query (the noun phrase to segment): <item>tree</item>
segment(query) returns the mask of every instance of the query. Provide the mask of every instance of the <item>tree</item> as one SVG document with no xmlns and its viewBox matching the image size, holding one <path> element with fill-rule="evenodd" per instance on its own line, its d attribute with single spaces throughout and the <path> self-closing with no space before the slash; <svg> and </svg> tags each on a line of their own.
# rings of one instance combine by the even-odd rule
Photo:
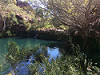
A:
<svg viewBox="0 0 100 75">
<path fill-rule="evenodd" d="M 2 15 L 1 18 L 2 16 L 3 26 L 3 31 L 1 32 L 5 31 L 6 25 L 6 21 L 8 13 L 8 12 L 5 11 L 5 6 L 2 6 L 1 9 L 0 14 Z"/>
<path fill-rule="evenodd" d="M 7 24 L 6 26 L 6 21 L 9 16 L 11 15 L 8 13 L 12 11 L 9 11 L 8 7 L 6 7 L 7 5 L 16 3 L 16 0 L 0 0 L 0 13 L 3 23 L 3 28 L 2 32 L 4 32 L 6 28 Z"/>
<path fill-rule="evenodd" d="M 47 10 L 49 12 L 55 17 L 63 24 L 71 27 L 75 30 L 75 34 L 77 34 L 81 36 L 83 37 L 81 38 L 85 38 L 84 39 L 88 37 L 92 37 L 91 34 L 93 32 L 98 35 L 100 34 L 100 32 L 96 31 L 96 28 L 93 28 L 94 24 L 93 23 L 97 18 L 98 14 L 97 16 L 96 13 L 95 15 L 96 11 L 95 12 L 91 11 L 94 9 L 92 8 L 97 9 L 96 7 L 97 3 L 100 3 L 100 1 L 98 0 L 46 0 L 48 1 L 44 0 L 40 0 L 41 3 L 46 7 L 45 10 Z M 96 18 L 96 19 L 93 20 L 93 18 Z"/>
<path fill-rule="evenodd" d="M 13 3 L 16 4 L 18 2 L 15 0 L 0 0 L 0 3 L 5 4 Z"/>
</svg>

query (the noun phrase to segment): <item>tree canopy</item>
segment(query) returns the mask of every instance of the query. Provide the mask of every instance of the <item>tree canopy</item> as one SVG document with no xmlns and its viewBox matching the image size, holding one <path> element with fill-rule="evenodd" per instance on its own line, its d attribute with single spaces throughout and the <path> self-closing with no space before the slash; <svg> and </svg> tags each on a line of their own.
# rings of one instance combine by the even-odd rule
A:
<svg viewBox="0 0 100 75">
<path fill-rule="evenodd" d="M 100 2 L 99 0 L 40 0 L 41 4 L 42 4 L 47 8 L 43 8 L 44 9 L 51 13 L 54 17 L 56 17 L 61 24 L 66 25 L 72 27 L 75 31 L 75 33 L 83 37 L 83 38 L 87 37 L 91 37 L 92 36 L 91 34 L 93 33 L 97 35 L 99 35 L 100 33 L 94 26 L 93 22 L 97 20 L 98 14 L 97 16 L 97 12 L 96 10 L 100 8 L 97 8 L 97 3 Z M 39 7 L 42 8 L 41 6 Z M 96 27 L 96 24 L 95 25 Z"/>
</svg>

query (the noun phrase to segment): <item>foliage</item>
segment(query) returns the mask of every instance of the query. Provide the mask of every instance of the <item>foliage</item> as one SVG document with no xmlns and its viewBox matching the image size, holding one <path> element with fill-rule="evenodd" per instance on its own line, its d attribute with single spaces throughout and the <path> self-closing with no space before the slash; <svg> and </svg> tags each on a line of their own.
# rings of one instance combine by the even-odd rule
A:
<svg viewBox="0 0 100 75">
<path fill-rule="evenodd" d="M 16 5 L 17 1 L 15 0 L 0 0 L 0 4 L 1 3 L 6 5 L 10 3 L 15 3 Z"/>
<path fill-rule="evenodd" d="M 87 74 L 93 74 L 91 75 L 99 73 L 99 69 L 98 67 L 93 65 L 91 60 L 88 61 L 87 56 L 85 53 L 80 52 L 80 47 L 77 45 L 76 47 L 71 41 L 71 39 L 69 39 L 71 43 L 71 47 L 72 46 L 70 50 L 72 52 L 65 55 L 62 55 L 60 59 L 58 57 L 55 61 L 53 58 L 50 62 L 48 59 L 50 57 L 45 57 L 44 53 L 42 52 L 44 52 L 45 48 L 45 46 L 42 46 L 41 48 L 43 51 L 38 52 L 40 51 L 38 51 L 40 47 L 40 45 L 38 45 L 35 47 L 31 49 L 28 49 L 28 47 L 25 51 L 25 49 L 20 47 L 14 42 L 9 42 L 8 45 L 8 55 L 6 57 L 10 64 L 11 63 L 13 67 L 17 62 L 17 64 L 21 62 L 18 61 L 25 59 L 27 59 L 29 56 L 34 55 L 35 57 L 34 61 L 36 62 L 30 64 L 32 65 L 29 65 L 30 69 L 30 75 L 41 75 L 39 74 L 50 75 L 48 74 L 53 75 L 51 74 L 56 75 L 56 74 L 60 75 L 64 75 L 68 74 L 69 75 L 69 74 L 74 75 L 81 75 L 79 74 L 84 75 L 85 73 L 85 69 Z"/>
<path fill-rule="evenodd" d="M 17 46 L 18 45 L 14 42 L 10 42 L 9 44 L 8 42 L 8 55 L 6 56 L 7 60 L 12 64 L 10 65 L 15 65 L 13 64 L 17 63 L 17 61 L 23 58 L 24 58 L 24 52 L 23 51 L 25 50 L 21 49 L 19 48 L 21 47 Z"/>
<path fill-rule="evenodd" d="M 2 69 L 2 65 L 0 65 L 0 72 Z"/>
<path fill-rule="evenodd" d="M 35 14 L 33 11 L 28 11 L 31 13 L 29 13 L 23 8 L 21 8 L 13 3 L 8 3 L 6 6 L 5 4 L 3 5 L 1 1 L 0 4 L 0 11 L 1 9 L 0 13 L 1 17 L 0 15 L 1 22 L 0 20 L 1 24 L 0 24 L 2 29 L 8 31 L 5 29 L 10 28 L 14 25 L 22 25 L 27 27 L 27 30 L 29 30 L 32 24 L 34 18 Z M 31 21 L 32 21 L 32 22 L 28 22 Z"/>
<path fill-rule="evenodd" d="M 0 38 L 4 36 L 2 35 L 4 34 L 0 33 Z"/>
<path fill-rule="evenodd" d="M 26 50 L 27 48 L 26 49 L 17 45 L 18 44 L 13 41 L 9 42 L 8 41 L 7 51 L 8 49 L 8 54 L 6 55 L 6 59 L 7 59 L 9 63 L 11 63 L 12 66 L 19 62 L 19 60 L 23 60 L 27 58 L 33 54 L 35 54 L 39 47 L 40 46 L 35 46 L 33 50 L 28 48 L 28 50 Z"/>
<path fill-rule="evenodd" d="M 79 75 L 81 73 L 75 68 L 76 67 L 71 64 L 71 59 L 68 57 L 66 57 L 64 61 L 63 59 L 63 61 L 58 59 L 57 60 L 53 60 L 52 58 L 51 62 L 47 60 L 49 59 L 45 58 L 43 61 L 43 63 L 35 63 L 30 66 L 32 73 L 33 74 L 34 72 L 35 75 L 39 74 L 50 75 L 48 74 L 53 75 L 58 75 L 56 74 L 60 75 L 65 74 L 63 75 L 69 74 L 74 75 L 72 74 L 77 75 Z M 38 69 L 39 68 L 43 69 L 39 72 Z M 38 67 L 33 67 L 35 66 L 40 66 Z"/>
<path fill-rule="evenodd" d="M 36 62 L 30 65 L 31 75 L 34 75 L 32 74 L 37 75 L 43 74 L 46 75 L 70 75 L 68 74 L 73 75 L 84 75 L 85 74 L 82 66 L 81 65 L 80 61 L 82 61 L 80 55 L 82 56 L 81 53 L 78 57 L 72 56 L 64 56 L 64 60 L 59 59 L 53 60 L 53 59 L 50 61 L 49 62 L 47 58 L 43 59 L 42 63 Z M 99 68 L 97 66 L 93 66 L 90 64 L 88 64 L 87 70 L 87 74 L 89 74 L 93 75 L 94 74 L 98 74 L 99 72 Z M 91 62 L 90 62 L 88 63 L 93 63 Z"/>
<path fill-rule="evenodd" d="M 8 30 L 7 33 L 10 38 L 12 35 L 11 31 Z"/>
<path fill-rule="evenodd" d="M 58 19 L 53 23 L 61 25 L 59 24 L 62 24 L 63 25 L 72 27 L 75 31 L 76 36 L 77 34 L 81 36 L 82 38 L 93 37 L 93 35 L 90 35 L 94 32 L 95 35 L 96 33 L 95 37 L 98 37 L 99 32 L 100 33 L 94 26 L 98 26 L 92 22 L 95 22 L 96 21 L 100 13 L 98 14 L 97 15 L 97 11 L 91 11 L 96 8 L 96 10 L 97 8 L 99 13 L 99 6 L 95 6 L 99 4 L 96 3 L 100 1 L 98 0 L 38 0 L 42 3 L 41 4 L 45 5 L 43 6 L 47 8 L 43 8 L 44 9 L 51 13 L 54 17 L 54 18 Z M 39 7 L 42 8 L 41 6 Z"/>
<path fill-rule="evenodd" d="M 2 8 L 0 8 L 1 10 L 0 14 L 3 15 L 2 14 L 6 15 L 4 16 L 6 20 L 5 21 L 5 26 L 8 27 L 10 26 L 11 27 L 14 25 L 23 25 L 27 27 L 27 31 L 28 31 L 40 28 L 40 29 L 43 28 L 49 28 L 47 29 L 57 27 L 58 29 L 58 27 L 53 25 L 52 20 L 53 17 L 52 17 L 50 13 L 40 8 L 33 9 L 30 5 L 29 7 L 25 6 L 22 8 L 18 6 L 13 3 L 9 3 L 9 1 L 7 5 L 4 5 L 0 4 Z M 28 2 L 22 2 L 23 4 Z M 19 18 L 17 17 L 15 16 L 19 16 Z M 2 15 L 1 17 L 3 19 Z M 8 13 L 7 15 L 5 14 Z M 65 28 L 64 25 L 63 27 Z M 2 4 L 2 1 L 1 2 Z M 7 13 L 4 13 L 5 12 Z M 32 22 L 29 22 L 30 21 Z"/>
</svg>

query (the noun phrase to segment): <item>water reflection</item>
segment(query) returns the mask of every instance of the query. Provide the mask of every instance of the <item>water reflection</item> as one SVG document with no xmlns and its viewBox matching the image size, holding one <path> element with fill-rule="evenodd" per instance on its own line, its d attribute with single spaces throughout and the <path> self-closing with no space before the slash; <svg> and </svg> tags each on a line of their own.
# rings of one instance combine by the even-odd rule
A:
<svg viewBox="0 0 100 75">
<path fill-rule="evenodd" d="M 16 75 L 29 75 L 29 66 L 30 64 L 34 64 L 35 57 L 34 59 L 35 55 L 32 55 L 28 58 L 30 59 L 25 59 L 24 61 L 18 64 L 16 67 L 15 72 L 16 70 Z M 59 48 L 55 47 L 54 48 L 46 47 L 47 46 L 43 47 L 41 46 L 39 50 L 37 52 L 41 54 L 42 53 L 44 54 L 42 55 L 50 56 L 48 60 L 51 61 L 53 58 L 55 60 L 58 56 L 60 58 L 61 55 L 59 51 Z M 40 72 L 43 71 L 43 70 L 40 66 L 38 69 Z M 25 60 L 29 60 L 26 62 Z M 45 49 L 44 50 L 44 48 L 45 48 Z M 46 54 L 45 55 L 45 53 L 46 53 Z M 36 57 L 37 57 L 37 56 L 36 55 Z M 42 64 L 42 66 L 43 66 L 43 65 Z"/>
<path fill-rule="evenodd" d="M 36 51 L 40 51 L 40 54 L 42 54 L 47 57 L 49 56 L 51 57 L 47 60 L 51 61 L 52 57 L 53 59 L 57 59 L 56 58 L 61 56 L 61 54 L 59 50 L 58 44 L 61 44 L 58 42 L 52 41 L 48 41 L 36 39 L 28 38 L 23 39 L 15 38 L 4 38 L 0 39 L 0 44 L 1 42 L 0 47 L 0 58 L 1 62 L 0 60 L 0 65 L 4 66 L 2 67 L 2 71 L 0 71 L 0 75 L 4 75 L 10 72 L 11 70 L 10 64 L 6 61 L 5 56 L 8 52 L 7 49 L 7 43 L 10 41 L 14 41 L 20 46 L 22 46 L 26 48 L 26 49 L 29 48 L 31 49 L 35 47 L 33 46 L 37 46 L 40 48 Z M 24 71 L 26 63 L 27 64 L 29 65 L 31 62 L 31 61 L 32 60 L 37 56 L 36 54 L 34 58 L 34 56 L 35 52 L 32 57 L 30 57 L 29 59 L 27 59 L 23 61 L 19 64 L 17 65 L 16 70 L 17 72 L 17 70 Z M 48 46 L 51 46 L 52 44 L 52 48 Z M 30 61 L 30 58 L 31 58 L 33 58 L 31 59 Z M 20 66 L 20 67 L 17 66 L 21 65 Z M 20 75 L 19 73 L 18 75 Z M 26 61 L 27 60 L 29 61 Z"/>
<path fill-rule="evenodd" d="M 59 51 L 59 48 L 55 47 L 53 48 L 47 47 L 48 53 L 50 56 L 49 60 L 50 62 L 53 58 L 55 60 L 58 56 L 58 59 L 61 55 Z"/>
</svg>

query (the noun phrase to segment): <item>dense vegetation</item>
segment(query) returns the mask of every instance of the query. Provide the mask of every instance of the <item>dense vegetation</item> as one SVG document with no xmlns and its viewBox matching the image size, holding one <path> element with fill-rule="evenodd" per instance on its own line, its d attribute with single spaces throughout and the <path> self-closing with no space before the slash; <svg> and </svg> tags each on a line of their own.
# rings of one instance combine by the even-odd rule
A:
<svg viewBox="0 0 100 75">
<path fill-rule="evenodd" d="M 38 50 L 40 46 L 34 48 L 30 50 L 31 49 L 26 49 L 17 45 L 15 42 L 9 42 L 8 45 L 7 50 L 8 48 L 8 53 L 6 56 L 7 61 L 11 64 L 14 70 L 15 68 L 15 64 L 21 63 L 20 62 L 20 60 L 24 60 L 28 58 L 30 61 L 29 57 L 33 55 L 35 55 L 35 59 L 31 61 L 31 65 L 27 66 L 29 67 L 29 74 L 32 75 L 92 75 L 96 74 L 99 75 L 100 73 L 100 46 L 100 1 L 98 0 L 41 0 L 37 1 L 27 0 L 23 2 L 19 0 L 1 0 L 0 3 L 0 37 L 33 37 L 31 38 L 36 37 L 40 39 L 53 40 L 59 41 L 58 40 L 65 42 L 64 43 L 64 47 L 63 45 L 64 50 L 62 50 L 62 54 L 63 54 L 60 59 L 58 57 L 56 60 L 52 59 L 53 60 L 49 61 L 48 60 L 43 53 L 45 50 L 45 47 L 42 47 L 44 51 L 43 51 L 39 53 L 36 51 Z M 2 65 L 0 65 L 0 69 L 2 69 Z M 41 70 L 39 73 L 39 68 L 41 68 Z M 18 71 L 15 70 L 16 75 Z"/>
<path fill-rule="evenodd" d="M 7 59 L 10 64 L 11 62 L 11 64 L 15 70 L 14 72 L 16 73 L 20 72 L 16 70 L 16 68 L 15 63 L 16 65 L 20 63 L 22 62 L 20 61 L 27 59 L 31 61 L 31 63 L 28 67 L 29 72 L 28 70 L 29 75 L 42 75 L 40 74 L 49 75 L 47 74 L 53 75 L 51 74 L 56 75 L 67 75 L 65 74 L 70 75 L 68 74 L 75 75 L 82 75 L 87 74 L 91 75 L 95 74 L 99 74 L 99 70 L 100 68 L 98 67 L 99 63 L 94 63 L 94 62 L 95 58 L 97 61 L 100 59 L 96 57 L 96 59 L 95 56 L 91 59 L 87 58 L 89 56 L 86 54 L 81 52 L 79 45 L 75 46 L 72 42 L 71 37 L 69 40 L 71 46 L 69 50 L 69 52 L 68 50 L 66 54 L 66 51 L 61 52 L 64 54 L 61 57 L 61 59 L 57 58 L 56 60 L 52 59 L 51 61 L 47 59 L 50 57 L 48 56 L 47 55 L 45 46 L 42 46 L 41 49 L 42 47 L 42 51 L 39 52 L 38 50 L 40 47 L 41 46 L 39 45 L 34 47 L 34 48 L 26 50 L 25 48 L 19 46 L 14 42 L 9 42 L 8 45 L 8 55 L 6 56 L 6 60 Z M 33 61 L 32 58 L 29 57 L 33 55 L 35 55 L 34 57 L 35 57 Z M 97 54 L 99 55 L 95 55 L 97 56 L 99 56 L 100 54 Z M 23 63 L 22 65 L 24 65 Z"/>
<path fill-rule="evenodd" d="M 42 28 L 51 28 L 55 27 L 51 24 L 53 23 L 50 23 L 46 20 L 49 19 L 47 15 L 49 15 L 46 11 L 45 14 L 41 8 L 36 8 L 34 9 L 26 2 L 17 1 L 16 3 L 11 2 L 10 4 L 9 1 L 9 0 L 7 1 L 9 2 L 5 2 L 5 0 L 3 4 L 2 2 L 4 1 L 1 1 L 0 8 L 1 12 L 0 10 L 0 20 L 1 22 L 0 27 L 1 37 L 13 36 L 17 36 L 16 33 L 18 32 L 19 35 L 22 31 L 24 32 L 28 32 L 33 31 L 37 29 L 40 30 Z"/>
</svg>

